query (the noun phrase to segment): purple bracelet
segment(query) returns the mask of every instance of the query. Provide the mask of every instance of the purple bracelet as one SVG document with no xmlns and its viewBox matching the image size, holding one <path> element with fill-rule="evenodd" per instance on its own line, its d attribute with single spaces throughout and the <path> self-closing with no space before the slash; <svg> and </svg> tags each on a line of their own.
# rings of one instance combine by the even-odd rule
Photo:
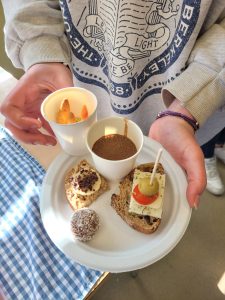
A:
<svg viewBox="0 0 225 300">
<path fill-rule="evenodd" d="M 173 116 L 181 118 L 186 121 L 189 125 L 191 125 L 194 130 L 195 131 L 199 129 L 199 124 L 196 120 L 189 117 L 181 113 L 168 110 L 160 112 L 159 112 L 156 118 L 157 119 L 167 116 Z"/>
</svg>

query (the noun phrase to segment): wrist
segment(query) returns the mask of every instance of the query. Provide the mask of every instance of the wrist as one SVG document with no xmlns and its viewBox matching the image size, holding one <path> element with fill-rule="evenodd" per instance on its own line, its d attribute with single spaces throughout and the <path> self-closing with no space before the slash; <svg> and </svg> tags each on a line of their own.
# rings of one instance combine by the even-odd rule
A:
<svg viewBox="0 0 225 300">
<path fill-rule="evenodd" d="M 174 100 L 168 108 L 168 110 L 180 113 L 187 116 L 188 117 L 194 120 L 195 120 L 194 116 L 190 113 L 190 111 L 186 109 L 186 108 L 182 106 L 181 102 L 177 99 L 174 99 Z"/>
<path fill-rule="evenodd" d="M 195 119 L 191 118 L 184 114 L 179 112 L 176 112 L 171 110 L 167 110 L 165 111 L 159 112 L 156 119 L 159 119 L 164 117 L 177 118 L 183 122 L 189 125 L 194 131 L 194 132 L 199 129 L 199 125 L 197 121 Z"/>
</svg>

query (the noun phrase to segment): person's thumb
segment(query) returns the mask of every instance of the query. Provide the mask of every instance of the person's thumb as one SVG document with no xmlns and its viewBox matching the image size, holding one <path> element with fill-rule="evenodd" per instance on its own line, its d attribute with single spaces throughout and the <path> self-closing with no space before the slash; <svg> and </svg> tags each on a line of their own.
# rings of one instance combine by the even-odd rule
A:
<svg viewBox="0 0 225 300">
<path fill-rule="evenodd" d="M 197 208 L 199 204 L 200 195 L 202 194 L 206 186 L 206 176 L 204 164 L 204 159 L 203 155 L 200 151 L 190 160 L 194 163 L 190 163 L 190 161 L 189 160 L 189 165 L 185 167 L 187 174 L 188 185 L 186 193 L 188 201 L 191 207 L 193 207 Z"/>
</svg>

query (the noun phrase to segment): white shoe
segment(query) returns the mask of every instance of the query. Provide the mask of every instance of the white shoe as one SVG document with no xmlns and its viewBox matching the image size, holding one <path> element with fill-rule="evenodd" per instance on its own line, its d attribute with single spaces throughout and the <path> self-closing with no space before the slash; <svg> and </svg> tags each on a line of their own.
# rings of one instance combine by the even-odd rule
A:
<svg viewBox="0 0 225 300">
<path fill-rule="evenodd" d="M 206 189 L 210 192 L 215 195 L 221 195 L 223 194 L 225 189 L 217 168 L 217 162 L 215 157 L 210 158 L 206 159 L 205 160 L 205 164 L 207 179 L 207 184 Z"/>
<path fill-rule="evenodd" d="M 215 147 L 214 152 L 214 153 L 218 159 L 219 158 L 225 165 L 225 146 L 221 147 Z"/>
</svg>

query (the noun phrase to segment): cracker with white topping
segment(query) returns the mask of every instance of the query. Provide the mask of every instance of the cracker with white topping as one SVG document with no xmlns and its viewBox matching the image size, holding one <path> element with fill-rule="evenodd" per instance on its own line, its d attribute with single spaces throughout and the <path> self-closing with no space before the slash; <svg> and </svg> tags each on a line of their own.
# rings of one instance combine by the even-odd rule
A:
<svg viewBox="0 0 225 300">
<path fill-rule="evenodd" d="M 92 203 L 102 194 L 110 188 L 107 181 L 102 175 L 98 173 L 96 169 L 92 166 L 85 160 L 82 160 L 75 166 L 67 172 L 65 179 L 65 188 L 66 196 L 71 207 L 75 210 L 85 207 L 88 207 Z"/>
</svg>

